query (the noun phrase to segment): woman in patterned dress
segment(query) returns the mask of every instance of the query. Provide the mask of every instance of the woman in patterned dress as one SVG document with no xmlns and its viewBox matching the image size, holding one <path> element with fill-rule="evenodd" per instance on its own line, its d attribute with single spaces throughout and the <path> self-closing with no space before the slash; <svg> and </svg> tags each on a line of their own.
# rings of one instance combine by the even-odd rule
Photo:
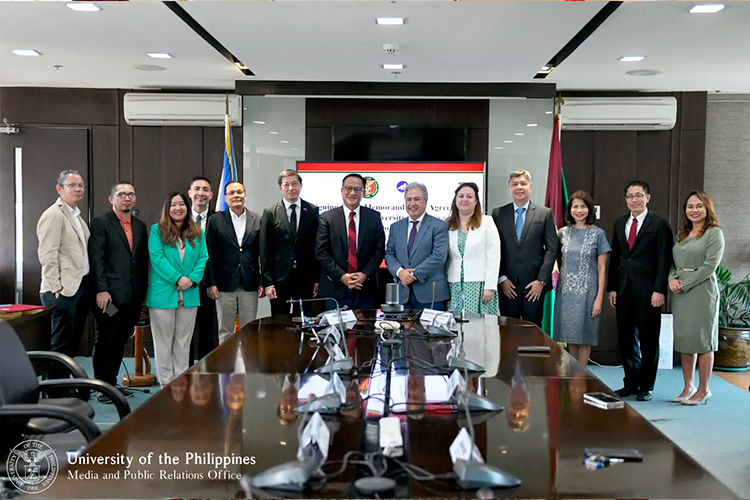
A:
<svg viewBox="0 0 750 500">
<path fill-rule="evenodd" d="M 449 231 L 449 253 L 447 261 L 447 274 L 451 295 L 451 303 L 454 311 L 499 315 L 499 305 L 497 291 L 497 285 L 500 263 L 500 238 L 493 220 L 489 217 L 483 217 L 480 203 L 478 187 L 474 182 L 462 183 L 456 190 L 447 222 Z"/>
<path fill-rule="evenodd" d="M 607 255 L 611 250 L 604 230 L 594 225 L 595 217 L 595 209 L 591 196 L 583 191 L 577 191 L 570 198 L 566 208 L 565 220 L 569 224 L 558 231 L 560 245 L 558 261 L 560 272 L 556 290 L 554 320 L 554 333 L 560 342 L 567 342 L 571 353 L 584 367 L 588 363 L 591 347 L 598 345 L 599 324 L 605 289 Z"/>
</svg>

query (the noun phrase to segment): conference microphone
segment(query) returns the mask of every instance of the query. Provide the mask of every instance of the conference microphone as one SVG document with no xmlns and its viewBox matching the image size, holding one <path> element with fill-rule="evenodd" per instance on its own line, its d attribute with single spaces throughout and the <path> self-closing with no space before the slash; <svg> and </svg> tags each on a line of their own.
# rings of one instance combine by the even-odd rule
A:
<svg viewBox="0 0 750 500">
<path fill-rule="evenodd" d="M 476 377 L 486 372 L 484 366 L 466 359 L 466 353 L 464 349 L 464 337 L 463 324 L 459 322 L 459 333 L 461 337 L 461 341 L 459 344 L 458 351 L 454 356 L 450 356 L 451 352 L 453 352 L 455 348 L 455 343 L 451 349 L 447 363 L 443 368 L 450 372 L 456 369 L 475 378 Z"/>
<path fill-rule="evenodd" d="M 504 488 L 517 487 L 523 483 L 520 479 L 500 469 L 485 463 L 475 442 L 475 435 L 469 399 L 471 393 L 464 387 L 459 386 L 459 399 L 464 400 L 462 404 L 466 417 L 468 432 L 466 427 L 462 428 L 457 437 L 449 448 L 453 465 L 454 472 L 457 476 L 457 483 L 462 489 L 469 490 L 484 488 Z M 481 398 L 491 403 L 495 404 L 485 398 Z"/>
<path fill-rule="evenodd" d="M 346 338 L 346 333 L 347 329 L 341 313 L 341 309 L 338 301 L 334 298 L 314 298 L 310 299 L 289 299 L 287 302 L 293 303 L 298 302 L 300 306 L 300 313 L 303 325 L 306 324 L 312 329 L 317 341 L 326 345 L 330 345 L 329 339 L 331 335 L 327 335 L 322 339 L 315 330 L 309 320 L 304 313 L 303 302 L 333 301 L 336 306 L 335 310 L 323 312 L 318 317 L 322 319 L 317 324 L 323 323 L 328 318 L 333 318 L 333 321 L 326 321 L 339 329 L 340 333 L 336 338 L 333 346 L 338 347 L 343 356 L 337 356 L 329 351 L 329 358 L 325 364 L 315 370 L 315 373 L 350 373 L 353 369 L 353 361 L 349 353 Z M 334 353 L 335 353 L 335 347 L 331 347 Z"/>
<path fill-rule="evenodd" d="M 135 208 L 131 211 L 131 215 L 134 217 L 138 217 L 139 213 L 139 209 Z"/>
</svg>

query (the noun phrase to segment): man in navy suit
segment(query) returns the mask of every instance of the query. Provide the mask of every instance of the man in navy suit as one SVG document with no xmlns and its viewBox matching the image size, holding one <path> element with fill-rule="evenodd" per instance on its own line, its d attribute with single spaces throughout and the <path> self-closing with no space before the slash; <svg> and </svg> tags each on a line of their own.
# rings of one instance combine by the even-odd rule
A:
<svg viewBox="0 0 750 500">
<path fill-rule="evenodd" d="M 400 220 L 391 225 L 390 229 L 385 258 L 387 267 L 399 285 L 399 301 L 408 309 L 430 309 L 444 310 L 450 294 L 445 273 L 445 267 L 448 251 L 448 230 L 446 222 L 425 213 L 428 199 L 427 187 L 417 182 L 412 182 L 405 187 L 405 205 L 409 217 Z"/>
<path fill-rule="evenodd" d="M 335 298 L 342 307 L 347 306 L 351 309 L 371 309 L 378 289 L 377 272 L 385 253 L 385 236 L 380 213 L 371 209 L 360 205 L 364 194 L 366 183 L 361 175 L 353 173 L 344 177 L 341 190 L 344 205 L 328 211 L 321 215 L 316 242 L 316 254 L 322 269 L 319 284 L 318 295 L 322 298 Z"/>
</svg>

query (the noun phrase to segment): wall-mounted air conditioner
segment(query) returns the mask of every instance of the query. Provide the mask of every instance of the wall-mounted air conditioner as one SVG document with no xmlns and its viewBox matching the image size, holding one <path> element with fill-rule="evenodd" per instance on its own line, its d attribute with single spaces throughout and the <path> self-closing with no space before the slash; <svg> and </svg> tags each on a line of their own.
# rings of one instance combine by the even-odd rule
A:
<svg viewBox="0 0 750 500">
<path fill-rule="evenodd" d="M 675 126 L 677 113 L 677 103 L 675 97 L 629 97 L 627 98 L 564 98 L 565 102 L 561 112 L 561 122 L 563 130 L 670 130 Z"/>
<path fill-rule="evenodd" d="M 124 98 L 124 114 L 125 120 L 129 125 L 148 126 L 224 126 L 225 120 L 227 96 L 222 94 L 180 94 L 158 93 L 125 93 Z M 232 94 L 228 95 L 230 124 L 234 126 L 242 126 L 242 107 L 241 96 Z"/>
</svg>

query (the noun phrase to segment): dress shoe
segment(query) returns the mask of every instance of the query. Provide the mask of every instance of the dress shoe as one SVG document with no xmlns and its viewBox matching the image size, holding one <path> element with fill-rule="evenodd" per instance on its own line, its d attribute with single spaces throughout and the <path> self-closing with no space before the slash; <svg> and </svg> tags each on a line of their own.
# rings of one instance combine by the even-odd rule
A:
<svg viewBox="0 0 750 500">
<path fill-rule="evenodd" d="M 697 387 L 692 387 L 687 396 L 677 397 L 670 401 L 673 403 L 681 403 L 686 400 L 693 396 L 697 391 Z"/>
<path fill-rule="evenodd" d="M 638 393 L 637 398 L 636 396 L 637 401 L 643 401 L 641 402 L 649 401 L 652 399 L 653 395 L 652 391 L 642 391 Z"/>
<path fill-rule="evenodd" d="M 683 405 L 691 406 L 706 405 L 708 401 L 712 396 L 710 389 L 703 398 L 699 400 L 693 400 L 687 399 L 683 401 L 682 402 Z"/>
<path fill-rule="evenodd" d="M 638 394 L 637 393 L 637 391 L 629 389 L 630 388 L 624 387 L 615 391 L 615 394 L 620 397 L 626 397 L 630 396 Z"/>
<path fill-rule="evenodd" d="M 134 394 L 133 391 L 127 388 L 120 386 L 116 387 L 122 395 L 127 398 L 133 397 Z"/>
<path fill-rule="evenodd" d="M 110 397 L 105 394 L 99 392 L 96 396 L 97 401 L 104 404 L 112 404 L 112 399 L 111 401 Z"/>
</svg>

